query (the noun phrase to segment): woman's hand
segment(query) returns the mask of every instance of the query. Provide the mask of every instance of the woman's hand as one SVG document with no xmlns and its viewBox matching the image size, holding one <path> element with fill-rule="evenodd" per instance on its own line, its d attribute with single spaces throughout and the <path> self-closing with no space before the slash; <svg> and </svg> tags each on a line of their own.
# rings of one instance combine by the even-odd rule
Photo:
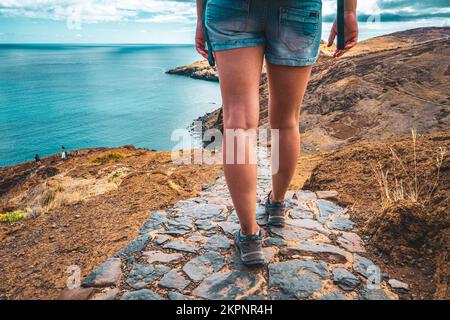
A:
<svg viewBox="0 0 450 320">
<path fill-rule="evenodd" d="M 334 57 L 340 57 L 356 45 L 358 41 L 359 32 L 358 27 L 357 17 L 355 11 L 345 11 L 345 48 L 341 50 L 337 48 L 334 54 Z M 335 21 L 332 28 L 329 38 L 328 43 L 328 47 L 332 46 L 337 35 L 337 21 Z"/>
<path fill-rule="evenodd" d="M 199 18 L 197 22 L 196 35 L 195 39 L 196 49 L 198 53 L 206 59 L 208 59 L 208 53 L 206 49 L 206 44 L 202 20 Z"/>
</svg>

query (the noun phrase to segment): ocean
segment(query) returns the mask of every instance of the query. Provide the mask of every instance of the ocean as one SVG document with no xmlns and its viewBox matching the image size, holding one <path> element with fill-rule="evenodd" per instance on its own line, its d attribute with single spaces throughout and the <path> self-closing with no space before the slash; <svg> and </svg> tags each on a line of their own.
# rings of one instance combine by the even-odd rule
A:
<svg viewBox="0 0 450 320">
<path fill-rule="evenodd" d="M 91 147 L 113 147 L 128 145 L 159 150 L 170 150 L 179 142 L 170 140 L 173 130 L 186 128 L 198 117 L 217 108 L 221 102 L 218 83 L 196 80 L 181 76 L 164 74 L 169 69 L 191 63 L 201 58 L 191 45 L 0 45 L 0 167 L 31 160 L 37 152 L 41 157 L 56 153 L 63 145 L 67 150 Z"/>
</svg>

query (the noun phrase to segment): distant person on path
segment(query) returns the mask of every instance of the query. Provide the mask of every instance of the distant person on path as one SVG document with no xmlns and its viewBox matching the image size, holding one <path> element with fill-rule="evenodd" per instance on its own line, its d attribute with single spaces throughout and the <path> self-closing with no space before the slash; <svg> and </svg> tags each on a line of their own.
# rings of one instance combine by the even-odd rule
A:
<svg viewBox="0 0 450 320">
<path fill-rule="evenodd" d="M 35 163 L 38 164 L 42 163 L 41 162 L 41 160 L 39 154 L 35 154 L 34 159 L 35 159 Z"/>
<path fill-rule="evenodd" d="M 66 160 L 67 159 L 67 155 L 65 149 L 65 148 L 63 145 L 61 148 L 61 158 L 62 160 Z"/>
<path fill-rule="evenodd" d="M 285 223 L 285 195 L 295 171 L 300 149 L 299 117 L 301 104 L 309 81 L 312 68 L 319 56 L 322 31 L 322 0 L 288 0 L 266 1 L 238 0 L 197 0 L 197 9 L 198 20 L 196 34 L 196 50 L 213 65 L 217 61 L 223 105 L 224 140 L 223 153 L 224 172 L 233 202 L 239 218 L 241 230 L 236 233 L 235 240 L 243 263 L 249 265 L 263 263 L 264 258 L 261 246 L 262 234 L 256 221 L 256 195 L 257 165 L 248 161 L 255 152 L 256 141 L 249 139 L 247 143 L 240 143 L 227 150 L 227 138 L 230 133 L 233 140 L 241 132 L 255 132 L 258 126 L 259 114 L 259 88 L 264 58 L 265 58 L 269 87 L 269 116 L 271 129 L 278 129 L 279 141 L 272 141 L 272 152 L 278 149 L 279 168 L 272 176 L 272 191 L 266 196 L 265 209 L 269 216 L 268 225 L 282 227 Z M 358 38 L 358 27 L 356 11 L 357 0 L 345 0 L 344 16 L 345 30 L 345 48 L 335 50 L 334 57 L 339 57 L 356 45 Z M 335 21 L 327 44 L 331 47 L 338 33 L 338 22 Z M 244 155 L 246 160 L 244 164 L 236 163 L 235 159 Z"/>
</svg>

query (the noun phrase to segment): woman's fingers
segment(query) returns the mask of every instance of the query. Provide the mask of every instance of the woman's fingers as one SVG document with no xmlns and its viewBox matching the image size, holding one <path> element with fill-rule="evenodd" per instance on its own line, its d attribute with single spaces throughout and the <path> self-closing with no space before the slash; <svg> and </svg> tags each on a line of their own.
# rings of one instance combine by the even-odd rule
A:
<svg viewBox="0 0 450 320">
<path fill-rule="evenodd" d="M 334 27 L 334 25 L 330 33 L 327 46 L 330 47 L 332 46 L 337 35 L 336 31 Z"/>
<path fill-rule="evenodd" d="M 334 57 L 339 57 L 343 55 L 351 49 L 357 44 L 357 39 L 355 38 L 346 42 L 344 49 L 337 49 L 335 52 Z"/>
<path fill-rule="evenodd" d="M 205 47 L 205 40 L 203 39 L 197 38 L 196 41 L 196 49 L 199 54 L 205 58 L 208 59 L 208 53 Z"/>
</svg>

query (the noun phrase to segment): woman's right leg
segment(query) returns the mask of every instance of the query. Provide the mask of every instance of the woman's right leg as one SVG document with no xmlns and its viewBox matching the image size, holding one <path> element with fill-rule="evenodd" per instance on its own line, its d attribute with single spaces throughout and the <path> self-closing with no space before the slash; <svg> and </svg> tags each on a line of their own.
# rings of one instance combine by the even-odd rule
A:
<svg viewBox="0 0 450 320">
<path fill-rule="evenodd" d="M 224 124 L 224 136 L 223 153 L 224 171 L 228 186 L 240 222 L 242 234 L 256 234 L 259 228 L 256 222 L 256 191 L 257 165 L 248 161 L 251 153 L 254 152 L 252 144 L 247 140 L 244 145 L 237 143 L 237 139 L 234 140 L 234 160 L 230 162 L 231 155 L 227 147 L 231 147 L 227 142 L 233 132 L 257 130 L 259 118 L 259 86 L 263 61 L 264 47 L 249 47 L 223 51 L 216 51 L 215 55 L 219 74 L 222 97 Z M 237 163 L 237 155 L 245 155 L 246 162 L 243 164 Z"/>
</svg>

